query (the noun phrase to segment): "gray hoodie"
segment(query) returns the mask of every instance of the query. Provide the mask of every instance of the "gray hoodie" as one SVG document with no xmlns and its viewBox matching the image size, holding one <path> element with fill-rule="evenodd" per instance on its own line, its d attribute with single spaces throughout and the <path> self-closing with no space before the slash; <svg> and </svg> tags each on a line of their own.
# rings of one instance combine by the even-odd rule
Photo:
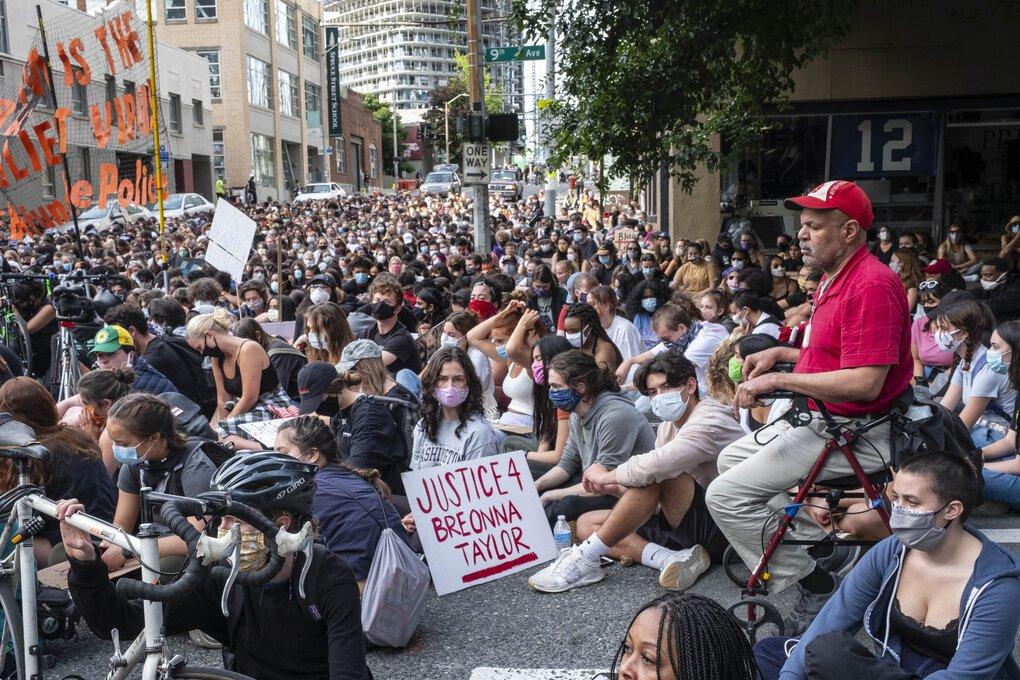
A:
<svg viewBox="0 0 1020 680">
<path fill-rule="evenodd" d="M 644 453 L 655 448 L 655 434 L 647 420 L 635 407 L 632 401 L 619 392 L 602 392 L 583 417 L 572 412 L 569 422 L 569 437 L 558 466 L 566 472 L 571 480 L 579 479 L 582 473 L 594 463 L 599 463 L 611 470 L 626 461 L 633 455 Z"/>
</svg>

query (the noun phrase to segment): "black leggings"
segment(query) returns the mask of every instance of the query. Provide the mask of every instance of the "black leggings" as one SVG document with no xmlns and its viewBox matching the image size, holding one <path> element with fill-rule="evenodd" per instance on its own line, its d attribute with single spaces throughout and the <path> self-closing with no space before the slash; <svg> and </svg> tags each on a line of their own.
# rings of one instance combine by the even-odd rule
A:
<svg viewBox="0 0 1020 680">
<path fill-rule="evenodd" d="M 551 526 L 555 525 L 559 515 L 563 515 L 567 521 L 574 521 L 584 514 L 592 511 L 610 509 L 614 506 L 618 499 L 613 496 L 580 496 L 573 495 L 565 497 L 546 506 L 545 510 Z"/>
</svg>

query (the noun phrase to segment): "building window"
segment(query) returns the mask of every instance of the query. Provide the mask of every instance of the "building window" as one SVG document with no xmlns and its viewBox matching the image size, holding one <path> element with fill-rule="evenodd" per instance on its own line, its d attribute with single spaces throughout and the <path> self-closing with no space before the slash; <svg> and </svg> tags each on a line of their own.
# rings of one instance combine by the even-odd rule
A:
<svg viewBox="0 0 1020 680">
<path fill-rule="evenodd" d="M 217 7 L 216 0 L 195 0 L 195 5 L 196 19 L 201 20 L 212 20 L 217 18 Z"/>
<path fill-rule="evenodd" d="M 279 92 L 280 112 L 285 115 L 294 116 L 300 116 L 298 97 L 298 81 L 295 75 L 280 70 L 278 71 L 279 81 Z"/>
<path fill-rule="evenodd" d="M 369 148 L 369 177 L 378 177 L 378 156 L 377 149 L 374 144 L 371 144 Z"/>
<path fill-rule="evenodd" d="M 252 144 L 252 164 L 257 185 L 267 187 L 276 188 L 274 138 L 252 132 L 251 136 Z"/>
<path fill-rule="evenodd" d="M 0 52 L 9 53 L 8 26 L 6 4 L 6 0 L 0 0 Z"/>
<path fill-rule="evenodd" d="M 205 58 L 209 63 L 210 85 L 210 94 L 213 99 L 221 99 L 220 55 L 219 50 L 203 50 L 197 52 L 198 56 Z"/>
<path fill-rule="evenodd" d="M 203 109 L 203 104 L 201 100 L 192 100 L 193 124 L 200 127 L 204 126 Z"/>
<path fill-rule="evenodd" d="M 306 57 L 315 61 L 319 61 L 320 38 L 319 26 L 315 19 L 305 14 L 302 14 L 302 39 L 303 45 L 302 49 L 303 53 Z"/>
<path fill-rule="evenodd" d="M 297 49 L 297 32 L 296 11 L 295 7 L 281 1 L 277 0 L 276 9 L 276 38 L 279 43 L 287 46 L 293 49 Z"/>
<path fill-rule="evenodd" d="M 343 138 L 335 140 L 334 152 L 336 156 L 336 168 L 339 174 L 346 174 L 346 164 L 345 143 Z"/>
<path fill-rule="evenodd" d="M 129 95 L 133 97 L 135 96 L 135 82 L 126 80 L 124 82 L 124 94 Z"/>
<path fill-rule="evenodd" d="M 224 130 L 221 126 L 213 129 L 212 136 L 212 144 L 213 158 L 212 158 L 214 173 L 217 177 L 225 176 Z"/>
<path fill-rule="evenodd" d="M 171 132 L 180 133 L 182 130 L 182 120 L 181 99 L 180 95 L 173 93 L 169 93 L 169 128 Z"/>
<path fill-rule="evenodd" d="M 114 102 L 118 95 L 118 93 L 115 76 L 107 75 L 105 77 L 105 96 L 110 108 L 110 117 L 112 126 L 117 126 L 116 109 Z"/>
<path fill-rule="evenodd" d="M 269 17 L 268 0 L 244 0 L 244 20 L 246 26 L 262 34 L 268 34 Z"/>
<path fill-rule="evenodd" d="M 186 10 L 186 4 L 185 0 L 165 0 L 165 12 L 167 21 L 187 21 Z"/>
<path fill-rule="evenodd" d="M 307 125 L 314 128 L 321 127 L 321 88 L 318 86 L 306 81 L 304 85 L 305 113 Z"/>
<path fill-rule="evenodd" d="M 56 174 L 54 166 L 47 165 L 44 173 L 43 174 L 43 196 L 46 198 L 54 198 L 55 194 Z"/>
<path fill-rule="evenodd" d="M 91 182 L 92 178 L 91 165 L 91 149 L 88 147 L 78 147 L 81 166 L 81 179 Z"/>
<path fill-rule="evenodd" d="M 269 109 L 271 105 L 271 93 L 270 70 L 269 64 L 249 55 L 247 59 L 247 72 L 249 103 Z"/>
<path fill-rule="evenodd" d="M 81 85 L 78 81 L 78 76 L 84 72 L 80 69 L 74 67 L 72 81 L 72 109 L 74 113 L 84 115 L 88 106 L 87 86 Z"/>
</svg>

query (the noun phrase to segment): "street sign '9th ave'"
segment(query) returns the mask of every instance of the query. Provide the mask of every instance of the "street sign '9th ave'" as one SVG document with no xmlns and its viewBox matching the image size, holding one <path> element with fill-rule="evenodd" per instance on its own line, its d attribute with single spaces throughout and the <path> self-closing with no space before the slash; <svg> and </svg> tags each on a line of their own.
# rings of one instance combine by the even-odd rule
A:
<svg viewBox="0 0 1020 680">
<path fill-rule="evenodd" d="M 532 60 L 540 60 L 545 59 L 545 46 L 543 45 L 517 47 L 513 46 L 507 47 L 495 47 L 485 49 L 485 63 L 497 63 L 513 61 Z"/>
</svg>

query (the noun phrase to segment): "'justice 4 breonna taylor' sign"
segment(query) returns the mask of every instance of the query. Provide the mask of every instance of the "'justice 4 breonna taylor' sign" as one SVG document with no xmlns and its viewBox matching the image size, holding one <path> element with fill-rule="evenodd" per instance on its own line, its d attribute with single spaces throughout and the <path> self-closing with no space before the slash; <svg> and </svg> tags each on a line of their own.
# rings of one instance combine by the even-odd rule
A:
<svg viewBox="0 0 1020 680">
<path fill-rule="evenodd" d="M 556 553 L 554 541 L 523 453 L 515 452 L 491 457 L 403 473 L 402 478 L 438 595 L 442 595 L 502 577 L 552 559 Z"/>
</svg>

